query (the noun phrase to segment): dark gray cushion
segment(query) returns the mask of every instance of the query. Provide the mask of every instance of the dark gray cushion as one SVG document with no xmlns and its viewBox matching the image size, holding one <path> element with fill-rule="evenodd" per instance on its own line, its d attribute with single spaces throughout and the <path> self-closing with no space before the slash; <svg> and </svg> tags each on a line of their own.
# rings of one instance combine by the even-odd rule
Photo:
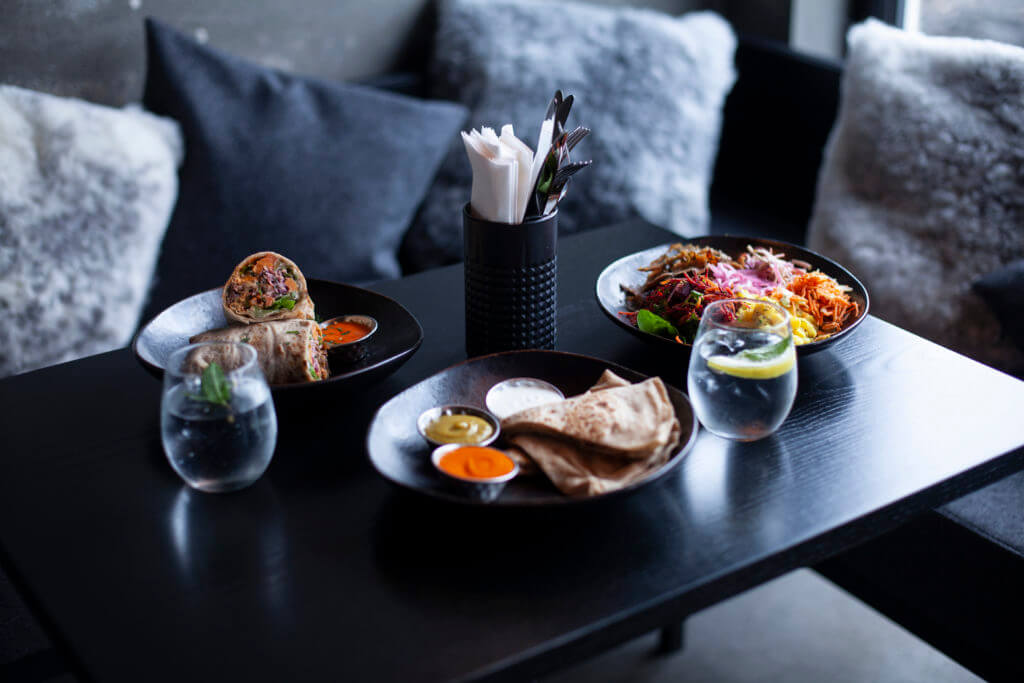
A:
<svg viewBox="0 0 1024 683">
<path fill-rule="evenodd" d="M 184 296 L 224 283 L 236 263 L 249 253 L 269 249 L 289 255 L 308 276 L 346 281 L 359 281 L 399 275 L 396 250 L 450 143 L 466 119 L 466 109 L 452 103 L 424 101 L 350 84 L 337 84 L 302 78 L 266 69 L 201 45 L 156 21 L 146 20 L 148 63 L 144 103 L 150 110 L 178 120 L 184 133 L 185 151 L 178 202 L 164 242 L 148 310 L 151 315 Z"/>
<path fill-rule="evenodd" d="M 973 493 L 963 497 L 941 508 L 941 512 L 961 523 L 990 540 L 996 542 L 1024 557 L 1024 472 L 1018 472 Z"/>
</svg>

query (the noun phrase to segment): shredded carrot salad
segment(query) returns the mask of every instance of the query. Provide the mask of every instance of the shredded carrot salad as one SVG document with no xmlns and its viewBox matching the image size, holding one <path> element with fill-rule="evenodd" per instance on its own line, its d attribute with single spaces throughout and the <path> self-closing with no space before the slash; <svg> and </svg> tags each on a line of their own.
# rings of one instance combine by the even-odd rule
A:
<svg viewBox="0 0 1024 683">
<path fill-rule="evenodd" d="M 857 317 L 859 310 L 858 304 L 850 299 L 846 292 L 830 277 L 818 271 L 796 276 L 786 287 L 795 295 L 802 298 L 803 307 L 814 317 L 815 323 L 820 333 L 832 334 L 841 330 L 848 319 Z"/>
<path fill-rule="evenodd" d="M 849 289 L 804 261 L 784 259 L 785 255 L 764 247 L 748 246 L 745 252 L 734 258 L 718 250 L 689 244 L 673 244 L 649 265 L 638 269 L 646 275 L 646 281 L 637 290 L 623 287 L 629 312 L 621 314 L 634 326 L 641 327 L 638 317 L 640 311 L 647 310 L 647 331 L 669 337 L 680 343 L 691 344 L 704 306 L 716 298 L 739 297 L 777 302 L 790 313 L 794 339 L 797 345 L 822 340 L 838 332 L 858 318 L 861 312 L 859 305 L 848 295 Z M 651 314 L 661 321 L 651 325 Z"/>
</svg>

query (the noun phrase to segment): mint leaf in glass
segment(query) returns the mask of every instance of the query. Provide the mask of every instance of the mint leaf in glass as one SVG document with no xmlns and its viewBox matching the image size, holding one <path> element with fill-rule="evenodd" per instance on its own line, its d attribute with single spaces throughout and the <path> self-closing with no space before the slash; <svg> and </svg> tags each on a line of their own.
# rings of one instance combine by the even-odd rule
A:
<svg viewBox="0 0 1024 683">
<path fill-rule="evenodd" d="M 751 349 L 746 349 L 738 353 L 736 356 L 754 362 L 763 362 L 777 357 L 786 351 L 790 343 L 790 338 L 784 338 L 772 344 Z"/>
<path fill-rule="evenodd" d="M 221 366 L 215 362 L 211 362 L 203 371 L 201 377 L 201 399 L 216 405 L 228 406 L 231 396 L 231 390 Z"/>
</svg>

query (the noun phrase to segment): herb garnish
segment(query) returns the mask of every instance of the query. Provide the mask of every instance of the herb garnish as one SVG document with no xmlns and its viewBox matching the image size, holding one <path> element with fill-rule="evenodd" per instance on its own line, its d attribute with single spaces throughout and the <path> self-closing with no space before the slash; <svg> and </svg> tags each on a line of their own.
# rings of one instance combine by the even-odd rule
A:
<svg viewBox="0 0 1024 683">
<path fill-rule="evenodd" d="M 746 349 L 737 354 L 737 356 L 753 362 L 763 362 L 769 360 L 778 356 L 785 352 L 790 343 L 790 339 L 786 337 L 773 344 L 752 349 Z"/>
</svg>

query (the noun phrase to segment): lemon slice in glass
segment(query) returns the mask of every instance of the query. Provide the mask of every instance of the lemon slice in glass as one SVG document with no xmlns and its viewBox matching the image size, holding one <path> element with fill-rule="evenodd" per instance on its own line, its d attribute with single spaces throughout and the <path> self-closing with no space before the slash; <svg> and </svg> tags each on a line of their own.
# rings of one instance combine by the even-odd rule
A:
<svg viewBox="0 0 1024 683">
<path fill-rule="evenodd" d="M 793 344 L 788 344 L 782 352 L 769 357 L 759 356 L 742 352 L 732 356 L 720 355 L 711 356 L 707 360 L 708 367 L 717 372 L 740 378 L 765 380 L 776 378 L 790 371 L 794 365 L 797 358 Z"/>
</svg>

